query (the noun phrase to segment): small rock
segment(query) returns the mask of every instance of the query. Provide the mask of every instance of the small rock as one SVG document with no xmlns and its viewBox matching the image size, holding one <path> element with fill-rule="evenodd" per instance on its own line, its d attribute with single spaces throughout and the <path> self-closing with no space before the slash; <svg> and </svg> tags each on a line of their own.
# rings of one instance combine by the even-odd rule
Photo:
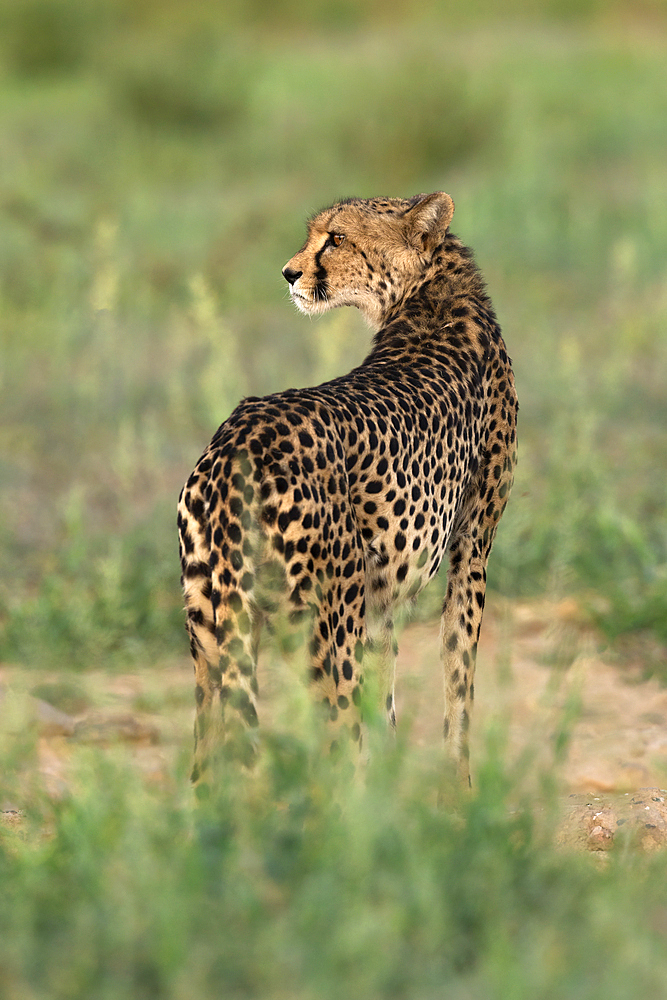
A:
<svg viewBox="0 0 667 1000">
<path fill-rule="evenodd" d="M 110 715 L 97 714 L 77 722 L 74 728 L 73 737 L 77 742 L 89 744 L 105 745 L 121 742 L 129 742 L 137 744 L 147 744 L 154 745 L 160 742 L 160 732 L 154 724 L 130 714 Z"/>
<path fill-rule="evenodd" d="M 24 815 L 23 811 L 15 809 L 4 809 L 0 811 L 0 823 L 8 827 L 20 827 L 24 820 Z"/>
<path fill-rule="evenodd" d="M 586 821 L 588 828 L 588 845 L 591 850 L 608 850 L 613 847 L 614 835 L 617 824 L 617 816 L 611 808 L 603 808 L 586 814 Z"/>
<path fill-rule="evenodd" d="M 65 736 L 69 737 L 74 734 L 76 723 L 74 718 L 47 702 L 37 698 L 30 699 L 34 707 L 40 735 L 48 737 L 55 736 Z"/>
<path fill-rule="evenodd" d="M 79 683 L 68 679 L 39 683 L 30 689 L 30 694 L 35 698 L 48 703 L 63 712 L 71 716 L 80 716 L 91 707 L 90 700 L 86 695 Z"/>
</svg>

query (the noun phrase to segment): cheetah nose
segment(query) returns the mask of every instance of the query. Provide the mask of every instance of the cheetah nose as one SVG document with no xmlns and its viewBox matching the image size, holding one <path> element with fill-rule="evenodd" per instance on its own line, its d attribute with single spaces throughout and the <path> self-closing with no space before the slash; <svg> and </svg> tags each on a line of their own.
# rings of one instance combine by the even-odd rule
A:
<svg viewBox="0 0 667 1000">
<path fill-rule="evenodd" d="M 293 269 L 288 266 L 285 266 L 282 271 L 284 277 L 291 286 L 302 276 L 303 272 L 299 271 Z"/>
</svg>

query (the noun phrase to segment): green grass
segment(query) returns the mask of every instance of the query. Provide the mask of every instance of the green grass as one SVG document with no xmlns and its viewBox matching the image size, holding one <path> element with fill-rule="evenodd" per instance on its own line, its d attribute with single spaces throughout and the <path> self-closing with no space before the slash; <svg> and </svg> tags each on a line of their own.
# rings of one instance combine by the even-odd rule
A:
<svg viewBox="0 0 667 1000">
<path fill-rule="evenodd" d="M 0 660 L 42 670 L 131 669 L 186 655 L 173 512 L 178 491 L 214 430 L 244 393 L 260 394 L 333 376 L 364 356 L 370 336 L 354 313 L 337 313 L 310 324 L 289 307 L 279 269 L 303 240 L 305 215 L 340 196 L 448 190 L 458 205 L 453 228 L 477 252 L 513 356 L 521 405 L 519 475 L 490 563 L 490 586 L 511 598 L 576 595 L 613 641 L 641 635 L 667 643 L 666 417 L 667 337 L 665 163 L 667 159 L 664 3 L 397 2 L 299 4 L 57 0 L 0 3 L 0 547 Z M 194 819 L 187 794 L 188 739 L 167 791 L 143 787 L 132 768 L 96 751 L 82 756 L 74 793 L 55 805 L 40 797 L 32 736 L 3 741 L 3 798 L 28 806 L 28 829 L 0 840 L 0 993 L 10 998 L 253 997 L 300 1000 L 347 996 L 466 1000 L 662 996 L 667 986 L 665 860 L 620 853 L 604 871 L 553 848 L 548 814 L 538 821 L 516 792 L 521 783 L 492 748 L 476 770 L 479 794 L 451 809 L 437 809 L 437 772 L 398 749 L 373 759 L 366 784 L 346 795 L 298 731 L 269 749 L 256 779 L 231 782 L 210 813 Z M 664 656 L 651 664 L 664 679 Z"/>
<path fill-rule="evenodd" d="M 34 806 L 22 839 L 6 834 L 0 838 L 3 903 L 0 913 L 0 961 L 4 996 L 46 998 L 246 998 L 338 998 L 352 994 L 369 998 L 574 998 L 624 1000 L 636 994 L 662 996 L 667 982 L 665 857 L 645 858 L 621 851 L 604 870 L 589 859 L 554 851 L 544 815 L 537 824 L 530 809 L 509 799 L 510 780 L 491 749 L 478 775 L 479 796 L 437 807 L 437 775 L 399 749 L 385 750 L 368 769 L 364 785 L 348 788 L 298 734 L 272 741 L 254 778 L 230 775 L 218 802 L 195 818 L 181 793 L 145 789 L 131 769 L 93 755 L 81 766 L 75 795 L 55 805 Z M 179 789 L 186 783 L 182 770 L 175 775 Z"/>
</svg>

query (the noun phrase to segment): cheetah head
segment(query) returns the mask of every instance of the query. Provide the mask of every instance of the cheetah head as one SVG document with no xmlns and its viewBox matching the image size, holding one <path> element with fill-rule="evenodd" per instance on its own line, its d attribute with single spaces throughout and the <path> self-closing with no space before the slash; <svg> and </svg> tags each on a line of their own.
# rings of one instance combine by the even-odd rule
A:
<svg viewBox="0 0 667 1000">
<path fill-rule="evenodd" d="M 454 206 L 451 197 L 442 191 L 409 199 L 352 199 L 340 202 L 320 212 L 309 221 L 306 243 L 281 271 L 289 284 L 292 300 L 301 311 L 307 314 L 321 313 L 338 306 L 351 305 L 359 309 L 372 327 L 379 329 L 389 313 L 418 282 L 435 248 L 441 244 L 453 216 Z"/>
</svg>

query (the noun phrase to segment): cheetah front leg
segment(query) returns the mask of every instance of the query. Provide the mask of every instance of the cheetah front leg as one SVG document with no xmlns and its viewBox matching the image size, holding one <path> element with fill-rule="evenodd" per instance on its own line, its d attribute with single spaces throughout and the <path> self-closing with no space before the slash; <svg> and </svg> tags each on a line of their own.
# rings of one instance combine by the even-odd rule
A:
<svg viewBox="0 0 667 1000">
<path fill-rule="evenodd" d="M 451 545 L 447 592 L 441 619 L 441 647 L 444 672 L 445 709 L 443 730 L 446 749 L 463 784 L 470 786 L 468 731 L 474 695 L 474 676 L 478 642 L 485 599 L 486 579 L 486 559 L 480 555 L 477 545 L 470 536 L 464 535 L 457 538 Z"/>
</svg>

